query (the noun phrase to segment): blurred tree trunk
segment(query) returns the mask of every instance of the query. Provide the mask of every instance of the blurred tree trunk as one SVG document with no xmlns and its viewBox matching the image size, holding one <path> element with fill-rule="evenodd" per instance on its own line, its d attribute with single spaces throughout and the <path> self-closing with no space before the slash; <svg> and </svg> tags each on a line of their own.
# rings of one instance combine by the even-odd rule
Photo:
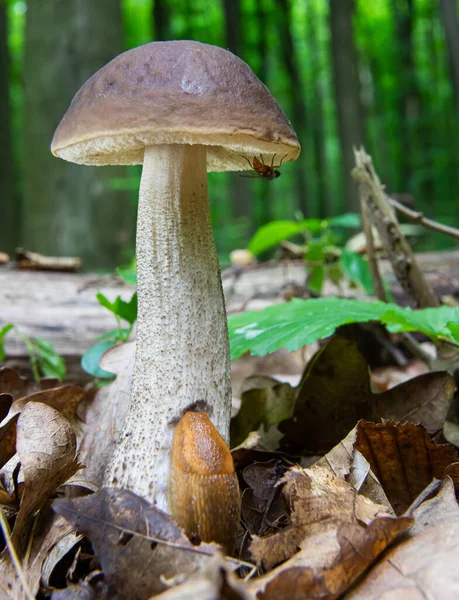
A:
<svg viewBox="0 0 459 600">
<path fill-rule="evenodd" d="M 354 0 L 330 0 L 330 20 L 332 63 L 339 136 L 342 160 L 345 203 L 348 210 L 359 211 L 359 204 L 356 187 L 352 180 L 350 173 L 354 166 L 353 145 L 358 146 L 364 143 L 364 133 L 363 110 L 361 102 L 357 55 L 354 42 L 353 31 Z"/>
<path fill-rule="evenodd" d="M 8 31 L 7 8 L 3 1 L 0 5 L 0 166 L 0 251 L 12 252 L 16 243 L 16 214 L 14 201 L 12 139 L 10 126 L 11 120 L 9 93 L 9 59 L 7 33 Z"/>
<path fill-rule="evenodd" d="M 223 4 L 225 25 L 225 46 L 232 52 L 242 58 L 243 43 L 241 9 L 241 0 L 223 0 Z M 252 191 L 251 182 L 234 174 L 231 175 L 229 192 L 230 196 L 230 202 L 233 209 L 233 215 L 236 219 L 247 218 L 251 215 Z M 252 225 L 256 224 L 252 220 Z M 247 157 L 251 160 L 252 157 Z"/>
<path fill-rule="evenodd" d="M 168 0 L 154 0 L 153 9 L 153 23 L 154 39 L 158 41 L 170 39 L 170 26 L 169 22 L 170 16 L 168 2 Z"/>
<path fill-rule="evenodd" d="M 257 19 L 257 29 L 258 33 L 257 46 L 259 65 L 257 75 L 264 84 L 268 86 L 268 52 L 267 39 L 268 21 L 265 0 L 256 0 L 255 8 L 255 12 Z M 266 185 L 263 191 L 259 213 L 260 217 L 260 225 L 266 224 L 273 219 L 273 198 L 272 193 L 273 187 Z"/>
<path fill-rule="evenodd" d="M 314 170 L 317 182 L 316 188 L 317 192 L 318 216 L 324 218 L 332 214 L 332 209 L 328 185 L 326 158 L 326 133 L 324 127 L 324 112 L 323 103 L 324 91 L 322 85 L 322 68 L 319 43 L 317 33 L 318 29 L 317 16 L 314 4 L 309 2 L 307 13 L 307 25 L 308 29 L 307 42 L 310 54 L 310 61 L 313 86 L 312 94 L 313 100 L 310 107 L 309 122 L 309 126 L 312 131 L 312 135 L 314 152 Z"/>
<path fill-rule="evenodd" d="M 125 191 L 114 191 L 110 185 L 112 178 L 125 176 L 125 169 L 121 167 L 90 167 L 74 165 L 53 157 L 49 148 L 54 131 L 75 93 L 88 77 L 123 50 L 124 40 L 119 0 L 80 0 L 76 2 L 63 2 L 59 0 L 48 0 L 44 2 L 28 2 L 25 42 L 24 80 L 25 86 L 25 187 L 23 217 L 22 244 L 29 249 L 49 254 L 82 256 L 87 267 L 112 267 L 126 259 L 125 249 L 134 247 L 133 234 L 134 210 Z"/>
<path fill-rule="evenodd" d="M 415 161 L 413 154 L 415 150 L 414 136 L 415 126 L 420 110 L 420 97 L 416 82 L 413 54 L 413 35 L 414 7 L 413 0 L 392 0 L 392 7 L 395 24 L 396 40 L 397 40 L 396 53 L 398 66 L 397 70 L 399 78 L 397 87 L 398 95 L 399 135 L 401 146 L 401 174 L 400 191 L 405 191 L 411 187 L 412 166 Z"/>
<path fill-rule="evenodd" d="M 451 78 L 457 110 L 459 113 L 459 23 L 456 0 L 440 0 L 440 5 L 442 21 L 445 33 Z"/>
<path fill-rule="evenodd" d="M 281 48 L 282 58 L 288 77 L 290 88 L 290 96 L 292 99 L 292 113 L 291 118 L 293 126 L 300 140 L 306 135 L 307 117 L 307 110 L 305 102 L 305 91 L 301 76 L 301 71 L 293 38 L 291 28 L 291 8 L 289 0 L 276 0 L 277 10 L 275 16 L 278 27 Z M 305 155 L 304 154 L 296 161 L 295 168 L 295 172 L 298 198 L 299 200 L 298 205 L 305 217 L 309 216 L 310 210 L 308 199 L 308 192 L 306 180 Z"/>
</svg>

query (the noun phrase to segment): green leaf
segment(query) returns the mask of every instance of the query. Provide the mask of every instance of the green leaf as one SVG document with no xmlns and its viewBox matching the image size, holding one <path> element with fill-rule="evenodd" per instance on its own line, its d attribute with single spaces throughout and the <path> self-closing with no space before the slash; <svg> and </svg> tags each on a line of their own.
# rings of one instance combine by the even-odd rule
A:
<svg viewBox="0 0 459 600">
<path fill-rule="evenodd" d="M 39 367 L 44 376 L 56 378 L 63 382 L 66 372 L 66 367 L 64 358 L 56 352 L 52 343 L 37 337 L 30 338 L 31 339 L 38 362 Z"/>
<path fill-rule="evenodd" d="M 137 293 L 134 293 L 129 302 L 125 302 L 119 295 L 114 302 L 111 302 L 99 291 L 96 296 L 101 306 L 106 308 L 120 318 L 127 321 L 128 323 L 133 324 L 137 318 Z"/>
<path fill-rule="evenodd" d="M 361 219 L 359 214 L 355 213 L 347 213 L 333 217 L 328 220 L 329 225 L 331 226 L 347 228 L 359 228 L 361 225 Z"/>
<path fill-rule="evenodd" d="M 5 325 L 0 329 L 0 362 L 4 361 L 5 360 L 4 339 L 9 331 L 11 331 L 14 327 L 13 323 L 9 323 Z"/>
<path fill-rule="evenodd" d="M 255 256 L 277 245 L 281 242 L 291 237 L 300 233 L 303 229 L 298 222 L 284 220 L 286 221 L 274 221 L 262 226 L 255 233 L 248 244 L 248 248 Z"/>
<path fill-rule="evenodd" d="M 283 347 L 290 351 L 296 350 L 302 346 L 332 335 L 338 327 L 347 323 L 377 321 L 387 325 L 390 331 L 420 331 L 434 340 L 443 339 L 459 344 L 459 308 L 444 307 L 415 310 L 377 301 L 372 303 L 363 301 L 334 298 L 308 299 L 294 299 L 289 303 L 271 306 L 259 312 L 252 311 L 231 316 L 228 320 L 232 359 L 237 358 L 248 351 L 257 356 L 261 356 L 274 352 Z"/>
<path fill-rule="evenodd" d="M 308 288 L 316 295 L 320 295 L 321 293 L 325 276 L 325 271 L 324 267 L 312 267 L 307 283 Z"/>
<path fill-rule="evenodd" d="M 135 269 L 122 269 L 118 267 L 116 270 L 117 274 L 127 283 L 129 284 L 136 285 L 137 281 L 136 273 Z"/>
<path fill-rule="evenodd" d="M 5 359 L 5 338 L 7 333 L 12 330 L 14 326 L 13 323 L 7 323 L 7 324 L 3 326 L 0 330 L 0 362 L 4 361 Z"/>
<path fill-rule="evenodd" d="M 116 345 L 116 340 L 105 340 L 97 343 L 84 353 L 81 360 L 81 365 L 84 371 L 93 376 L 99 379 L 109 379 L 111 380 L 115 378 L 114 374 L 104 370 L 100 366 L 100 360 L 104 353 L 114 346 Z"/>
<path fill-rule="evenodd" d="M 305 219 L 298 222 L 286 220 L 273 221 L 259 228 L 252 237 L 247 247 L 255 256 L 277 245 L 283 241 L 295 235 L 300 234 L 305 231 L 312 233 L 316 233 L 322 230 L 327 222 L 319 219 Z"/>
<path fill-rule="evenodd" d="M 443 306 L 438 308 L 430 308 L 414 311 L 409 308 L 404 308 L 393 305 L 388 305 L 392 309 L 387 311 L 384 317 L 384 322 L 388 325 L 388 329 L 392 332 L 421 331 L 430 337 L 435 340 L 442 338 L 459 342 L 459 336 L 457 336 L 456 324 L 459 322 L 459 308 Z"/>
<path fill-rule="evenodd" d="M 354 283 L 360 284 L 368 295 L 374 294 L 374 289 L 370 269 L 367 261 L 357 253 L 349 251 L 343 250 L 340 255 L 340 264 L 343 271 L 350 281 Z"/>
</svg>

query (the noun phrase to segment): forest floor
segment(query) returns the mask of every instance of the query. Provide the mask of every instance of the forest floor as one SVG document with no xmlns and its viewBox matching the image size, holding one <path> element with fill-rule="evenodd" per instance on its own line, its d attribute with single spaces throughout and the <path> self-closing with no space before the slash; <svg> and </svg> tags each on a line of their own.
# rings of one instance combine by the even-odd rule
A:
<svg viewBox="0 0 459 600">
<path fill-rule="evenodd" d="M 289 352 L 282 349 L 265 357 L 243 356 L 232 363 L 233 417 L 231 426 L 232 454 L 242 496 L 241 521 L 235 556 L 225 557 L 216 544 L 189 540 L 172 519 L 138 496 L 118 488 L 101 488 L 104 470 L 125 412 L 124 399 L 129 397 L 133 373 L 133 342 L 116 346 L 103 357 L 101 367 L 117 375 L 114 382 L 98 390 L 80 367 L 81 356 L 97 337 L 114 328 L 114 316 L 95 299 L 100 290 L 111 302 L 118 296 L 128 301 L 134 290 L 117 276 L 24 271 L 0 267 L 0 325 L 11 322 L 28 336 L 48 340 L 65 359 L 69 370 L 64 384 L 50 378 L 30 383 L 22 374 L 29 372 L 26 346 L 19 336 L 6 337 L 6 358 L 0 371 L 0 498 L 0 520 L 8 548 L 0 555 L 0 599 L 107 600 L 189 599 L 256 600 L 339 598 L 363 600 L 391 594 L 391 599 L 455 598 L 458 590 L 459 524 L 458 400 L 454 376 L 428 361 L 434 345 L 418 335 L 416 344 L 424 349 L 420 356 L 409 354 L 401 337 L 374 323 L 341 326 L 338 335 Z M 293 297 L 306 297 L 304 263 L 282 262 L 227 269 L 222 275 L 228 314 L 261 309 Z M 416 255 L 430 285 L 444 303 L 456 306 L 459 298 L 459 252 Z M 390 273 L 389 263 L 380 261 L 381 270 L 397 303 L 407 305 L 410 301 Z M 341 287 L 341 295 L 355 298 L 356 288 Z M 338 293 L 331 282 L 324 287 L 324 296 Z"/>
</svg>

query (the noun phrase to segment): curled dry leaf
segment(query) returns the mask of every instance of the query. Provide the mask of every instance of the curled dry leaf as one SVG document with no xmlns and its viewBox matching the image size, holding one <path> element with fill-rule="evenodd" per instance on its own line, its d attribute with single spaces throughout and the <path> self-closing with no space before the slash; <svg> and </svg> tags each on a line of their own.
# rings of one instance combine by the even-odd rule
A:
<svg viewBox="0 0 459 600">
<path fill-rule="evenodd" d="M 203 544 L 194 547 L 183 532 L 168 515 L 158 510 L 145 500 L 128 491 L 116 488 L 103 488 L 97 493 L 84 498 L 54 500 L 53 509 L 71 522 L 75 529 L 88 537 L 101 564 L 110 599 L 137 600 L 146 599 L 167 589 L 166 580 L 201 569 L 219 547 L 212 544 Z M 163 540 L 164 544 L 154 540 Z"/>
<path fill-rule="evenodd" d="M 438 495 L 431 500 L 423 502 L 412 514 L 414 524 L 402 541 L 392 548 L 350 594 L 346 596 L 346 600 L 366 600 L 372 598 L 390 598 L 396 600 L 434 598 L 440 600 L 451 600 L 459 596 L 459 571 L 457 567 L 459 560 L 459 507 L 456 500 L 452 481 L 447 477 Z"/>
<path fill-rule="evenodd" d="M 354 342 L 335 336 L 315 356 L 308 365 L 299 386 L 295 390 L 295 405 L 293 417 L 280 423 L 279 428 L 285 435 L 282 444 L 297 451 L 328 451 L 342 440 L 360 419 L 372 420 L 387 419 L 422 424 L 432 433 L 441 429 L 447 414 L 455 389 L 454 379 L 447 373 L 437 372 L 421 375 L 379 394 L 374 394 L 371 389 L 368 366 Z"/>
<path fill-rule="evenodd" d="M 456 461 L 456 450 L 452 445 L 448 444 L 437 445 L 423 427 L 419 425 L 394 423 L 387 422 L 382 424 L 378 424 L 361 421 L 357 427 L 357 433 L 354 448 L 360 452 L 369 463 L 373 472 L 381 484 L 396 514 L 400 515 L 406 510 L 433 478 L 442 479 L 446 468 Z"/>
<path fill-rule="evenodd" d="M 24 488 L 19 512 L 17 516 L 12 536 L 13 545 L 21 552 L 27 527 L 30 518 L 60 486 L 76 472 L 79 467 L 76 455 L 76 437 L 74 431 L 68 421 L 56 410 L 41 403 L 29 402 L 20 415 L 17 424 L 17 439 L 16 446 L 24 477 Z"/>
<path fill-rule="evenodd" d="M 255 538 L 251 547 L 254 559 L 266 569 L 279 565 L 270 572 L 249 584 L 250 590 L 265 600 L 291 599 L 313 597 L 330 600 L 339 597 L 392 541 L 412 524 L 412 518 L 390 518 L 385 507 L 377 505 L 359 494 L 348 484 L 325 469 L 318 467 L 307 469 L 292 467 L 284 476 L 283 494 L 291 509 L 291 525 L 279 533 L 265 538 Z"/>
</svg>

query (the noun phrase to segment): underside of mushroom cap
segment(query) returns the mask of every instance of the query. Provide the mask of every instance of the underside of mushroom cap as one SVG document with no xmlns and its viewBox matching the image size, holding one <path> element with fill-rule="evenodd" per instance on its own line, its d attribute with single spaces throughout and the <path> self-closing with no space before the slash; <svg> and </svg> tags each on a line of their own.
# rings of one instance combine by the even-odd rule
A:
<svg viewBox="0 0 459 600">
<path fill-rule="evenodd" d="M 71 162 L 91 165 L 142 164 L 145 146 L 169 144 L 198 144 L 207 146 L 207 171 L 246 170 L 248 166 L 244 156 L 250 158 L 261 154 L 268 165 L 275 155 L 274 163 L 278 164 L 285 155 L 284 162 L 296 159 L 300 150 L 297 138 L 287 118 L 264 84 L 259 80 L 247 64 L 230 52 L 218 47 L 191 41 L 173 41 L 169 42 L 155 42 L 127 51 L 114 59 L 89 79 L 77 93 L 56 131 L 51 146 L 53 154 Z"/>
</svg>

